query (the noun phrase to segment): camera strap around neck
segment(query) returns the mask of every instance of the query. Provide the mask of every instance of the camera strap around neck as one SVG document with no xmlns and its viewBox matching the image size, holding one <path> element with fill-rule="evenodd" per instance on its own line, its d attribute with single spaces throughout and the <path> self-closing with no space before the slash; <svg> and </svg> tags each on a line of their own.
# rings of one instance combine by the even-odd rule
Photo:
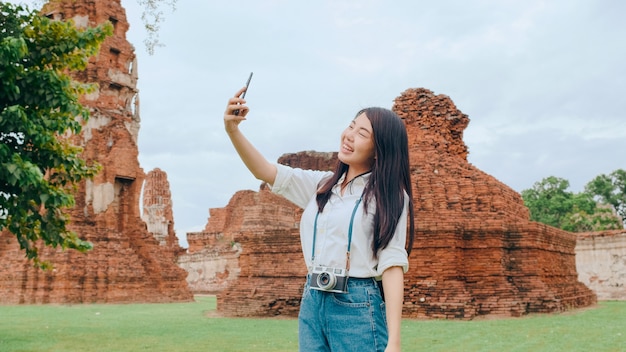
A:
<svg viewBox="0 0 626 352">
<path fill-rule="evenodd" d="M 356 212 L 359 205 L 362 199 L 362 196 L 357 200 L 352 213 L 349 225 L 348 232 L 348 242 L 346 256 L 346 270 L 349 271 L 350 267 L 350 253 L 351 243 L 353 228 L 353 224 Z M 313 237 L 312 249 L 311 262 L 314 266 L 315 254 L 315 250 L 317 227 L 318 217 L 320 212 L 318 208 L 315 218 L 314 222 Z"/>
</svg>

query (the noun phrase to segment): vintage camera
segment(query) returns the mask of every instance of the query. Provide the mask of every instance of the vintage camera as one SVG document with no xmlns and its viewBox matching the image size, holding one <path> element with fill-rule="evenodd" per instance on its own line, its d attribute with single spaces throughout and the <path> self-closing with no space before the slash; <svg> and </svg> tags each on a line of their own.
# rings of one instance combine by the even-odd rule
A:
<svg viewBox="0 0 626 352">
<path fill-rule="evenodd" d="M 313 268 L 311 275 L 310 287 L 313 289 L 324 291 L 339 293 L 348 293 L 347 288 L 348 278 L 346 269 L 327 267 L 317 266 Z"/>
</svg>

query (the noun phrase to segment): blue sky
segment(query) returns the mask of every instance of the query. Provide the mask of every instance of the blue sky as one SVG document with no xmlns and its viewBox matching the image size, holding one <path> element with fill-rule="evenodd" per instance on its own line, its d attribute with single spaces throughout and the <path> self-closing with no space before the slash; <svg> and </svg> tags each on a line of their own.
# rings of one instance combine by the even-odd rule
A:
<svg viewBox="0 0 626 352">
<path fill-rule="evenodd" d="M 393 99 L 407 88 L 423 87 L 450 97 L 471 120 L 463 138 L 469 149 L 469 162 L 519 192 L 550 175 L 570 180 L 570 191 L 578 192 L 595 176 L 626 168 L 626 27 L 626 2 L 617 0 L 435 1 L 378 1 L 348 0 L 290 1 L 282 0 L 216 1 L 178 0 L 174 11 L 163 6 L 164 17 L 159 34 L 163 47 L 158 47 L 151 57 L 142 44 L 147 35 L 141 24 L 141 8 L 135 0 L 123 0 L 131 27 L 127 37 L 137 50 L 142 122 L 139 137 L 140 162 L 145 172 L 158 167 L 168 173 L 174 205 L 175 229 L 185 247 L 185 232 L 201 230 L 207 222 L 209 208 L 224 207 L 235 192 L 245 189 L 257 190 L 260 183 L 246 171 L 224 133 L 222 117 L 227 99 L 244 84 L 250 70 L 255 72 L 247 97 L 251 112 L 240 128 L 267 158 L 275 161 L 281 154 L 306 150 L 337 151 L 340 133 L 358 109 L 368 106 L 392 107 Z"/>
</svg>

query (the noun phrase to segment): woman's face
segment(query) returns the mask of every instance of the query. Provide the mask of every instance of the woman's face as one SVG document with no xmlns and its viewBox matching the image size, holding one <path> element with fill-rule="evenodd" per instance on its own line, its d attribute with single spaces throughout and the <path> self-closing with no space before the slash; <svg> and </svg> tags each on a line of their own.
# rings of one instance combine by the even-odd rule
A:
<svg viewBox="0 0 626 352">
<path fill-rule="evenodd" d="M 364 112 L 354 119 L 341 135 L 341 143 L 338 155 L 339 160 L 346 164 L 358 174 L 366 172 L 370 170 L 373 164 L 375 152 L 374 138 L 372 126 Z"/>
</svg>

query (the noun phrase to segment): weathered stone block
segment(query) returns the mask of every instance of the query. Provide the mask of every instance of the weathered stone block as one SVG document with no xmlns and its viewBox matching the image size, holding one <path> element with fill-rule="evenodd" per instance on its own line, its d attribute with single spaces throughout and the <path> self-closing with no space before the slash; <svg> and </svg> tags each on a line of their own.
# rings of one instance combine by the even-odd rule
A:
<svg viewBox="0 0 626 352">
<path fill-rule="evenodd" d="M 584 283 L 594 291 L 600 300 L 626 300 L 626 230 L 615 230 L 590 233 L 584 233 L 578 234 L 576 246 L 576 263 L 579 280 Z"/>
</svg>

